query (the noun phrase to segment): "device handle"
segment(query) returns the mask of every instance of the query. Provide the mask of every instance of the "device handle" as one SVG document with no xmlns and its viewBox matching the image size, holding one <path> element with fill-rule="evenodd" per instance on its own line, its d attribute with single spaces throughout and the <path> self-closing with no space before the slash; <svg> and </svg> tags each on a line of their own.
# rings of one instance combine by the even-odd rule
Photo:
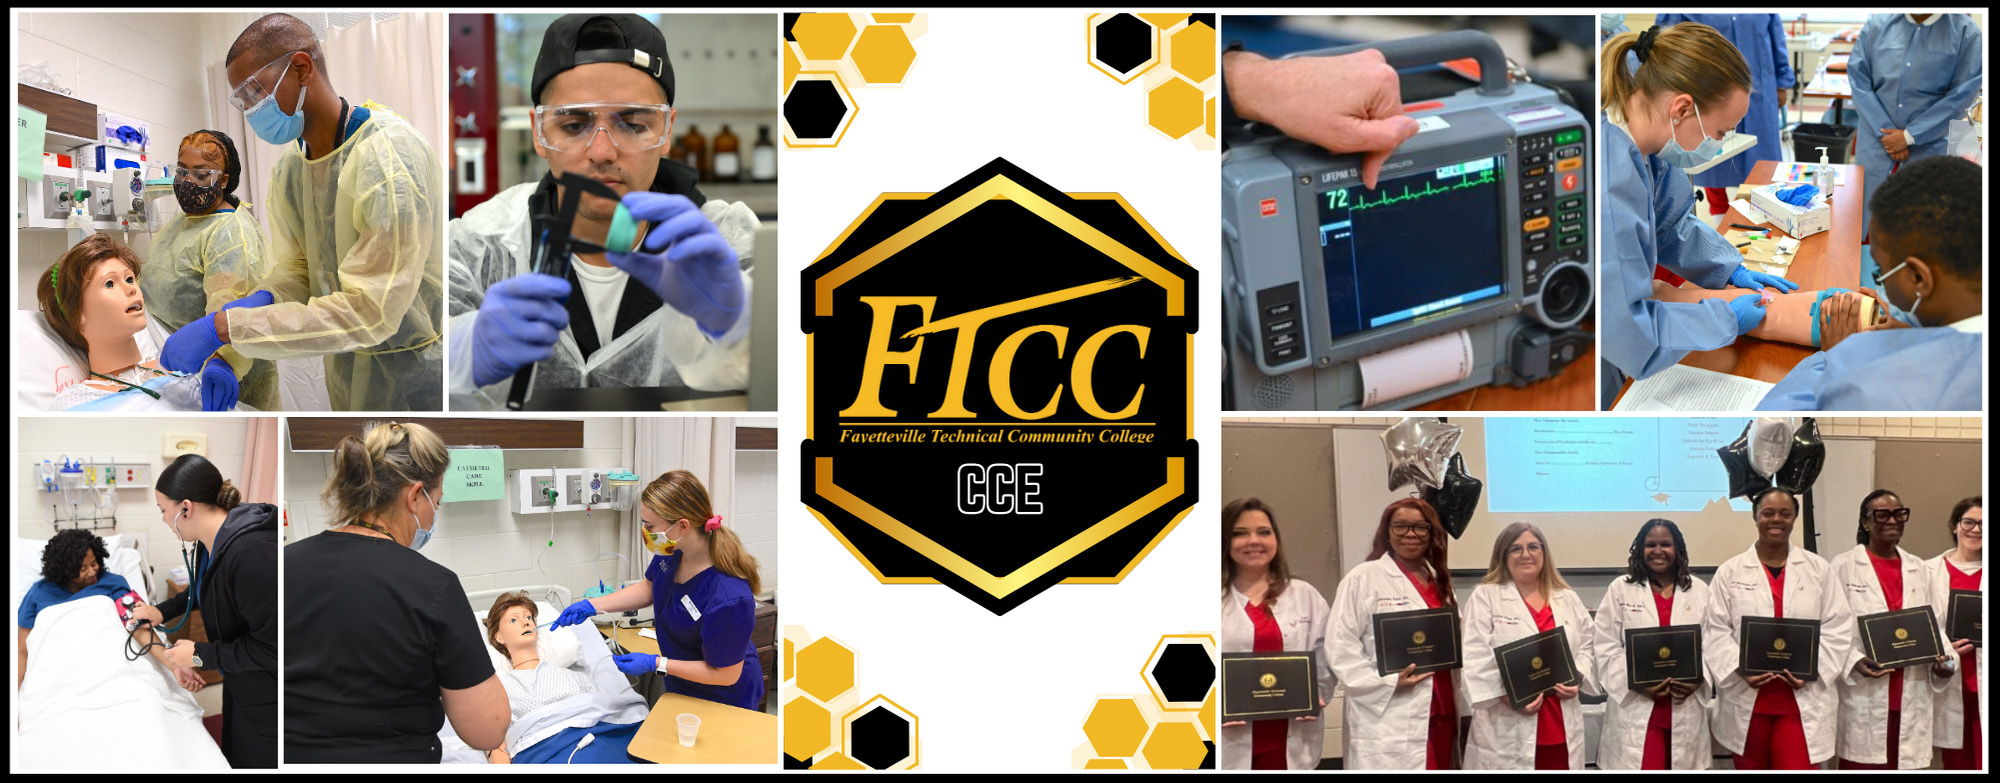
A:
<svg viewBox="0 0 2000 783">
<path fill-rule="evenodd" d="M 1368 49 L 1378 50 L 1390 66 L 1400 68 L 1431 64 L 1468 57 L 1476 59 L 1481 69 L 1478 91 L 1484 95 L 1506 95 L 1512 92 L 1505 55 L 1491 36 L 1479 30 L 1458 30 L 1403 39 L 1359 44 L 1293 53 L 1284 57 L 1325 57 L 1349 54 Z"/>
</svg>

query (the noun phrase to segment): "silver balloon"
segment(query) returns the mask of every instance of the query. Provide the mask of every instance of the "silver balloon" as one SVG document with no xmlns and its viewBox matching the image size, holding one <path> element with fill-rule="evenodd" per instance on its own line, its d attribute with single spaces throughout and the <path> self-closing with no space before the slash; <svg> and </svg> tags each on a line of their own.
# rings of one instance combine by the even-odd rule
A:
<svg viewBox="0 0 2000 783">
<path fill-rule="evenodd" d="M 1750 425 L 1748 444 L 1750 466 L 1757 475 L 1770 479 L 1785 463 L 1791 451 L 1794 432 L 1794 426 L 1788 417 L 1757 417 Z"/>
<path fill-rule="evenodd" d="M 1388 489 L 1393 490 L 1412 483 L 1435 489 L 1442 487 L 1450 459 L 1456 452 L 1463 429 L 1431 417 L 1407 417 L 1381 433 L 1389 468 Z"/>
</svg>

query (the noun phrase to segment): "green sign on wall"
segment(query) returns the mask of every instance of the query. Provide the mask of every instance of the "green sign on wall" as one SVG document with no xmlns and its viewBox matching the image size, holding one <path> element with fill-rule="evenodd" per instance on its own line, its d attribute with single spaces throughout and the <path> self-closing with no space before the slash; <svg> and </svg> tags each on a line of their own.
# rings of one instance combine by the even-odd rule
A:
<svg viewBox="0 0 2000 783">
<path fill-rule="evenodd" d="M 501 448 L 485 449 L 449 449 L 450 465 L 443 482 L 443 502 L 500 500 L 505 498 L 505 475 Z"/>
</svg>

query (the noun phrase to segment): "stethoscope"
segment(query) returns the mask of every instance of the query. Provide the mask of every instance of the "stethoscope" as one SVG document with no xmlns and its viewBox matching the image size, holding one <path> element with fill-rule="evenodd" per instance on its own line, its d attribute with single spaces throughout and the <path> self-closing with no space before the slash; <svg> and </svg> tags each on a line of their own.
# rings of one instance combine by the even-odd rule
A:
<svg viewBox="0 0 2000 783">
<path fill-rule="evenodd" d="M 156 631 L 171 633 L 178 632 L 187 622 L 189 617 L 199 609 L 201 573 L 196 567 L 195 556 L 190 548 L 185 546 L 186 540 L 180 537 L 179 527 L 175 524 L 174 531 L 182 543 L 181 553 L 184 565 L 191 577 L 191 584 L 189 594 L 189 608 L 172 627 L 156 627 Z M 184 508 L 176 520 L 186 520 L 189 516 L 188 510 Z"/>
</svg>

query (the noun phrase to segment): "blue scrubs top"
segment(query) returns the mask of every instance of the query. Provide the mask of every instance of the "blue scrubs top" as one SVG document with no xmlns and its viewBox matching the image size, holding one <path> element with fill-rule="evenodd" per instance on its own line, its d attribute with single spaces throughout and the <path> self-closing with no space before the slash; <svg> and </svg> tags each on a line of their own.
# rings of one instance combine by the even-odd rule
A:
<svg viewBox="0 0 2000 783">
<path fill-rule="evenodd" d="M 1755 146 L 1691 177 L 1695 186 L 1725 188 L 1743 185 L 1756 161 L 1782 159 L 1780 106 L 1786 91 L 1796 83 L 1782 22 L 1776 14 L 1670 13 L 1657 16 L 1654 22 L 1664 27 L 1684 22 L 1694 22 L 1710 26 L 1735 46 L 1748 65 L 1752 80 L 1749 110 L 1735 129 L 1739 133 L 1756 135 L 1759 139 Z"/>
<path fill-rule="evenodd" d="M 93 584 L 73 593 L 50 583 L 45 579 L 37 580 L 28 590 L 17 613 L 17 627 L 24 629 L 33 629 L 36 616 L 41 610 L 89 596 L 102 595 L 115 598 L 132 589 L 122 576 L 106 572 Z"/>
<path fill-rule="evenodd" d="M 1813 354 L 1792 369 L 1759 403 L 1758 410 L 1781 411 L 1846 410 L 1851 411 L 1981 411 L 1982 334 L 1961 332 L 1949 327 L 1927 327 L 1864 332 L 1845 339 L 1830 350 Z"/>
<path fill-rule="evenodd" d="M 1645 379 L 1677 363 L 1691 351 L 1719 349 L 1737 339 L 1736 321 L 1726 299 L 1710 299 L 1696 303 L 1669 303 L 1652 299 L 1652 277 L 1657 263 L 1703 289 L 1725 289 L 1731 274 L 1741 265 L 1741 255 L 1720 233 L 1693 215 L 1693 189 L 1685 172 L 1656 156 L 1640 152 L 1626 131 L 1601 114 L 1605 189 L 1600 203 L 1602 242 L 1600 277 L 1602 310 L 1600 386 L 1601 404 L 1609 409 L 1626 377 Z"/>
<path fill-rule="evenodd" d="M 706 685 L 670 676 L 665 677 L 667 691 L 754 711 L 760 710 L 765 690 L 762 671 L 752 639 L 756 602 L 747 581 L 710 566 L 682 585 L 672 579 L 684 553 L 678 552 L 669 556 L 654 556 L 644 573 L 653 586 L 655 628 L 663 658 L 678 660 L 699 660 L 719 669 L 741 662 L 740 678 L 731 685 Z"/>
<path fill-rule="evenodd" d="M 1881 140 L 1881 128 L 1904 128 L 1913 138 L 1909 148 L 1909 160 L 1943 154 L 1947 143 L 1949 120 L 1962 118 L 1982 89 L 1982 36 L 1978 27 L 1964 14 L 1941 14 L 1929 24 L 1913 23 L 1905 13 L 1873 14 L 1865 25 L 1851 53 L 1848 73 L 1853 97 L 1851 102 L 1858 116 L 1856 162 L 1864 167 L 1864 226 L 1870 212 L 1867 203 L 1897 164 L 1889 158 Z"/>
</svg>

